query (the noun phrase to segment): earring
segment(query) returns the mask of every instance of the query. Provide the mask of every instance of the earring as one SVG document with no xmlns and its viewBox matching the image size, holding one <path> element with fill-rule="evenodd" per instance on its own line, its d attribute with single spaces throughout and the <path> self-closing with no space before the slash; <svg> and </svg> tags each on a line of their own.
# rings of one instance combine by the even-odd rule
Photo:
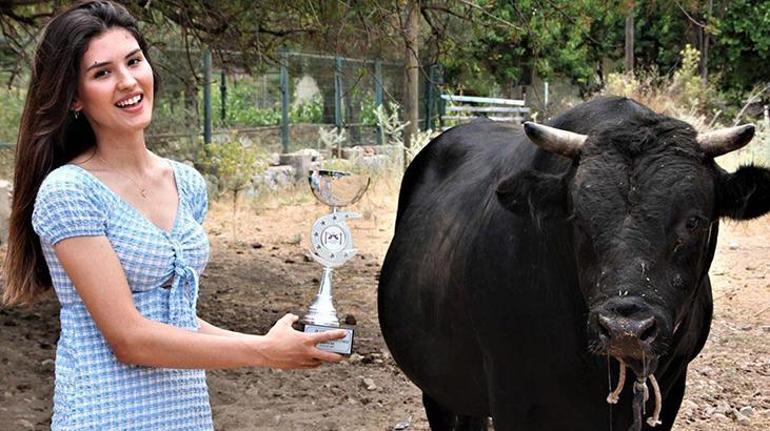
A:
<svg viewBox="0 0 770 431">
<path fill-rule="evenodd" d="M 73 110 L 72 112 L 75 120 L 77 120 L 79 117 L 79 111 L 77 110 Z"/>
</svg>

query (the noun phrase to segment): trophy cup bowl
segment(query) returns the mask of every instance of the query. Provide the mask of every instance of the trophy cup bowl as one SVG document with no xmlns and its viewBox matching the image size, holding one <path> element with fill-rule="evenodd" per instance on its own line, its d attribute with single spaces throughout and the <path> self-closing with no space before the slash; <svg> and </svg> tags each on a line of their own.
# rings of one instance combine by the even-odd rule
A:
<svg viewBox="0 0 770 431">
<path fill-rule="evenodd" d="M 346 336 L 341 339 L 319 344 L 317 347 L 324 350 L 349 355 L 352 351 L 354 328 L 350 326 L 341 326 L 333 303 L 332 270 L 342 265 L 358 252 L 353 245 L 352 236 L 345 220 L 360 218 L 356 213 L 337 211 L 341 208 L 359 201 L 370 185 L 370 178 L 341 171 L 321 170 L 313 170 L 308 177 L 310 188 L 319 201 L 331 207 L 332 212 L 317 219 L 311 229 L 311 257 L 324 267 L 318 292 L 307 313 L 301 320 L 304 332 L 318 332 L 339 329 L 346 330 Z"/>
<path fill-rule="evenodd" d="M 326 170 L 314 170 L 309 174 L 308 179 L 312 192 L 319 201 L 335 209 L 354 204 L 363 197 L 369 186 L 371 179 L 367 176 L 357 175 L 342 171 Z"/>
</svg>

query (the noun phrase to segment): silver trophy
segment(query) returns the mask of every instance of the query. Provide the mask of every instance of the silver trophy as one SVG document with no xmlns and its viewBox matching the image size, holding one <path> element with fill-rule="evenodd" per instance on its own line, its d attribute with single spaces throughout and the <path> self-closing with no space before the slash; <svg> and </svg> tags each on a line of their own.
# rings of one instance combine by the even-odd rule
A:
<svg viewBox="0 0 770 431">
<path fill-rule="evenodd" d="M 367 190 L 370 182 L 370 178 L 339 171 L 323 170 L 313 170 L 308 177 L 311 189 L 318 200 L 331 207 L 332 212 L 317 219 L 313 225 L 311 232 L 311 257 L 324 267 L 318 292 L 307 313 L 302 319 L 303 332 L 319 332 L 338 329 L 343 329 L 348 333 L 341 339 L 319 344 L 318 348 L 329 351 L 349 355 L 352 351 L 354 329 L 350 326 L 341 326 L 333 302 L 332 272 L 334 268 L 339 267 L 358 253 L 353 244 L 351 233 L 346 221 L 362 217 L 357 213 L 341 211 L 339 209 L 357 202 Z"/>
</svg>

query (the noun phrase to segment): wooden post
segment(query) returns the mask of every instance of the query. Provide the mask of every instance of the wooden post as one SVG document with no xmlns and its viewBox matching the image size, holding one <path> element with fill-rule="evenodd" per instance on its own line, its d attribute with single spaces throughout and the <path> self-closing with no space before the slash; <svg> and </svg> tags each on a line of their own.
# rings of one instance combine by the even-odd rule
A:
<svg viewBox="0 0 770 431">
<path fill-rule="evenodd" d="M 380 59 L 376 59 L 374 64 L 375 70 L 375 108 L 378 108 L 383 105 L 383 89 L 382 62 Z M 376 145 L 383 145 L 383 131 L 382 127 L 378 123 L 376 133 Z"/>
<path fill-rule="evenodd" d="M 415 135 L 418 129 L 419 113 L 419 89 L 418 85 L 419 77 L 419 63 L 418 42 L 420 13 L 419 0 L 407 0 L 406 11 L 407 15 L 405 33 L 405 89 L 404 100 L 406 119 L 409 123 L 404 130 L 404 144 L 407 148 L 411 147 L 412 139 Z M 406 168 L 407 160 L 405 156 L 404 161 Z"/>
<path fill-rule="evenodd" d="M 203 91 L 204 103 L 204 144 L 210 144 L 212 139 L 212 117 L 211 94 L 211 52 L 209 49 L 205 49 L 203 55 L 204 83 Z"/>
<path fill-rule="evenodd" d="M 289 151 L 289 118 L 288 114 L 289 96 L 288 56 L 287 52 L 284 47 L 281 53 L 280 76 L 281 106 L 281 133 L 282 153 L 286 155 Z"/>
<path fill-rule="evenodd" d="M 226 108 L 227 100 L 226 73 L 223 69 L 220 74 L 220 91 L 221 119 L 223 124 L 227 123 L 226 122 L 227 114 Z"/>
<path fill-rule="evenodd" d="M 634 4 L 631 2 L 626 19 L 625 24 L 625 69 L 627 73 L 633 73 L 634 67 Z"/>
</svg>

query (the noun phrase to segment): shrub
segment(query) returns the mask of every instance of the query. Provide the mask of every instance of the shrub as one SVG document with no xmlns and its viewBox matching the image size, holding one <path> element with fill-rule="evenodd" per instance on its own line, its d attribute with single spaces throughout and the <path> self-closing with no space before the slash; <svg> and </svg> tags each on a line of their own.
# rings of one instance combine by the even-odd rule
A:
<svg viewBox="0 0 770 431">
<path fill-rule="evenodd" d="M 218 195 L 223 192 L 228 192 L 232 194 L 233 240 L 236 240 L 238 201 L 240 192 L 250 186 L 254 177 L 258 174 L 263 173 L 269 165 L 268 156 L 262 152 L 255 146 L 247 146 L 242 144 L 238 138 L 237 132 L 232 132 L 229 139 L 222 143 L 212 143 L 204 147 L 197 158 L 205 172 L 214 176 L 218 182 Z"/>
</svg>

